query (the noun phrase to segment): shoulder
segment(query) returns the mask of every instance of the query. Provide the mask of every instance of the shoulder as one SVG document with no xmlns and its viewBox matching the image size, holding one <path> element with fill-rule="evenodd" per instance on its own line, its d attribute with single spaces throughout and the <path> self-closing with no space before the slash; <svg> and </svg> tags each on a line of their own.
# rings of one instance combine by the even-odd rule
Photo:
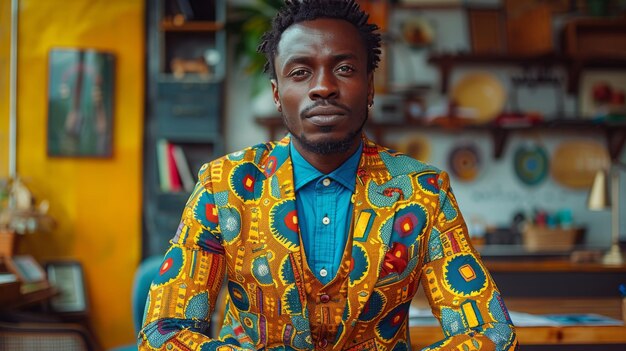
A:
<svg viewBox="0 0 626 351">
<path fill-rule="evenodd" d="M 381 160 L 392 176 L 409 175 L 413 175 L 425 173 L 434 173 L 438 175 L 444 172 L 440 169 L 426 162 L 414 158 L 410 156 L 392 149 L 377 144 L 378 153 Z"/>
<path fill-rule="evenodd" d="M 200 169 L 198 177 L 201 182 L 206 182 L 210 180 L 215 180 L 225 171 L 232 169 L 241 164 L 252 164 L 262 169 L 269 155 L 280 143 L 278 142 L 266 142 L 257 144 L 238 151 L 227 154 L 205 164 Z"/>
</svg>

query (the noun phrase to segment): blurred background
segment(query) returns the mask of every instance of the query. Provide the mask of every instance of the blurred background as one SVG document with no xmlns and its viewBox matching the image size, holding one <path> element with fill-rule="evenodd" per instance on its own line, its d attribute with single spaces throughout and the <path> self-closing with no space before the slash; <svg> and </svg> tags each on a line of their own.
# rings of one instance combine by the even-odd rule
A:
<svg viewBox="0 0 626 351">
<path fill-rule="evenodd" d="M 269 81 L 262 71 L 263 60 L 254 50 L 281 0 L 157 0 L 61 1 L 0 0 L 0 287 L 2 320 L 82 324 L 97 348 L 109 349 L 134 342 L 135 329 L 131 312 L 135 273 L 140 262 L 165 252 L 201 165 L 219 156 L 285 135 L 272 101 Z M 383 58 L 375 75 L 376 97 L 365 131 L 372 139 L 447 171 L 471 236 L 504 295 L 539 302 L 531 299 L 575 297 L 592 308 L 577 312 L 598 312 L 621 320 L 619 283 L 626 283 L 626 268 L 620 254 L 624 241 L 626 206 L 623 145 L 626 140 L 626 0 L 407 0 L 401 1 L 361 0 L 383 33 Z M 626 345 L 626 339 L 587 339 L 586 344 L 604 343 L 605 350 Z M 533 349 L 548 349 L 555 340 L 537 340 Z M 609 331 L 626 336 L 624 328 Z M 547 308 L 532 313 L 555 312 Z"/>
</svg>

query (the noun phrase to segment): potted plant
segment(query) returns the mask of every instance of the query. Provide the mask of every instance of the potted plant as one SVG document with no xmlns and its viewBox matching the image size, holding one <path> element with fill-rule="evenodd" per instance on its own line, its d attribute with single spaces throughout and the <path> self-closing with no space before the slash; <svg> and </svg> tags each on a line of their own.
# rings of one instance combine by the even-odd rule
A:
<svg viewBox="0 0 626 351">
<path fill-rule="evenodd" d="M 236 61 L 242 63 L 246 73 L 252 77 L 252 96 L 256 97 L 269 87 L 267 76 L 263 73 L 263 69 L 265 62 L 265 57 L 257 52 L 257 48 L 260 43 L 261 37 L 265 32 L 271 28 L 271 22 L 278 10 L 283 4 L 283 0 L 250 0 L 246 2 L 232 5 L 229 11 L 227 29 L 232 36 L 235 42 L 234 53 Z"/>
</svg>

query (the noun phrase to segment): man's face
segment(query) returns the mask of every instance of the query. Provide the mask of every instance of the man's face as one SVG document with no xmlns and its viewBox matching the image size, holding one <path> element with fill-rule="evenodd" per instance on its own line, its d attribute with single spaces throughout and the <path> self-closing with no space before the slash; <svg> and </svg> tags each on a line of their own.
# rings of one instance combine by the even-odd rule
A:
<svg viewBox="0 0 626 351">
<path fill-rule="evenodd" d="M 372 100 L 374 95 L 372 74 L 367 73 L 367 52 L 356 28 L 350 23 L 344 20 L 323 18 L 292 25 L 282 33 L 275 59 L 276 80 L 272 80 L 273 95 L 276 106 L 282 114 L 287 128 L 294 137 L 295 146 L 301 151 L 306 151 L 322 154 L 329 154 L 346 152 L 359 143 L 361 130 L 367 118 L 368 105 Z"/>
</svg>

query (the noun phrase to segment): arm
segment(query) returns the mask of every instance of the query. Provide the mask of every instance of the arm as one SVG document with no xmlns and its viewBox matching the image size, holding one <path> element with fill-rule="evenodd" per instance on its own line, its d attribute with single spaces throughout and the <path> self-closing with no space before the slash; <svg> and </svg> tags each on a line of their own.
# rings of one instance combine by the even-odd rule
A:
<svg viewBox="0 0 626 351">
<path fill-rule="evenodd" d="M 198 350 L 226 345 L 223 341 L 211 339 L 207 336 L 211 318 L 224 276 L 225 268 L 225 258 L 210 177 L 210 165 L 204 165 L 198 175 L 199 180 L 185 207 L 179 227 L 164 258 L 163 262 L 151 285 L 144 315 L 143 327 L 138 336 L 138 350 Z M 242 349 L 231 344 L 227 349 Z"/>
<path fill-rule="evenodd" d="M 432 350 L 515 350 L 517 346 L 515 330 L 502 299 L 489 273 L 481 261 L 479 254 L 471 245 L 466 225 L 450 188 L 448 175 L 444 171 L 438 177 L 439 193 L 439 203 L 433 219 L 434 223 L 427 239 L 423 242 L 424 264 L 421 273 L 421 281 L 435 317 L 439 319 L 445 338 L 424 350 Z"/>
</svg>

